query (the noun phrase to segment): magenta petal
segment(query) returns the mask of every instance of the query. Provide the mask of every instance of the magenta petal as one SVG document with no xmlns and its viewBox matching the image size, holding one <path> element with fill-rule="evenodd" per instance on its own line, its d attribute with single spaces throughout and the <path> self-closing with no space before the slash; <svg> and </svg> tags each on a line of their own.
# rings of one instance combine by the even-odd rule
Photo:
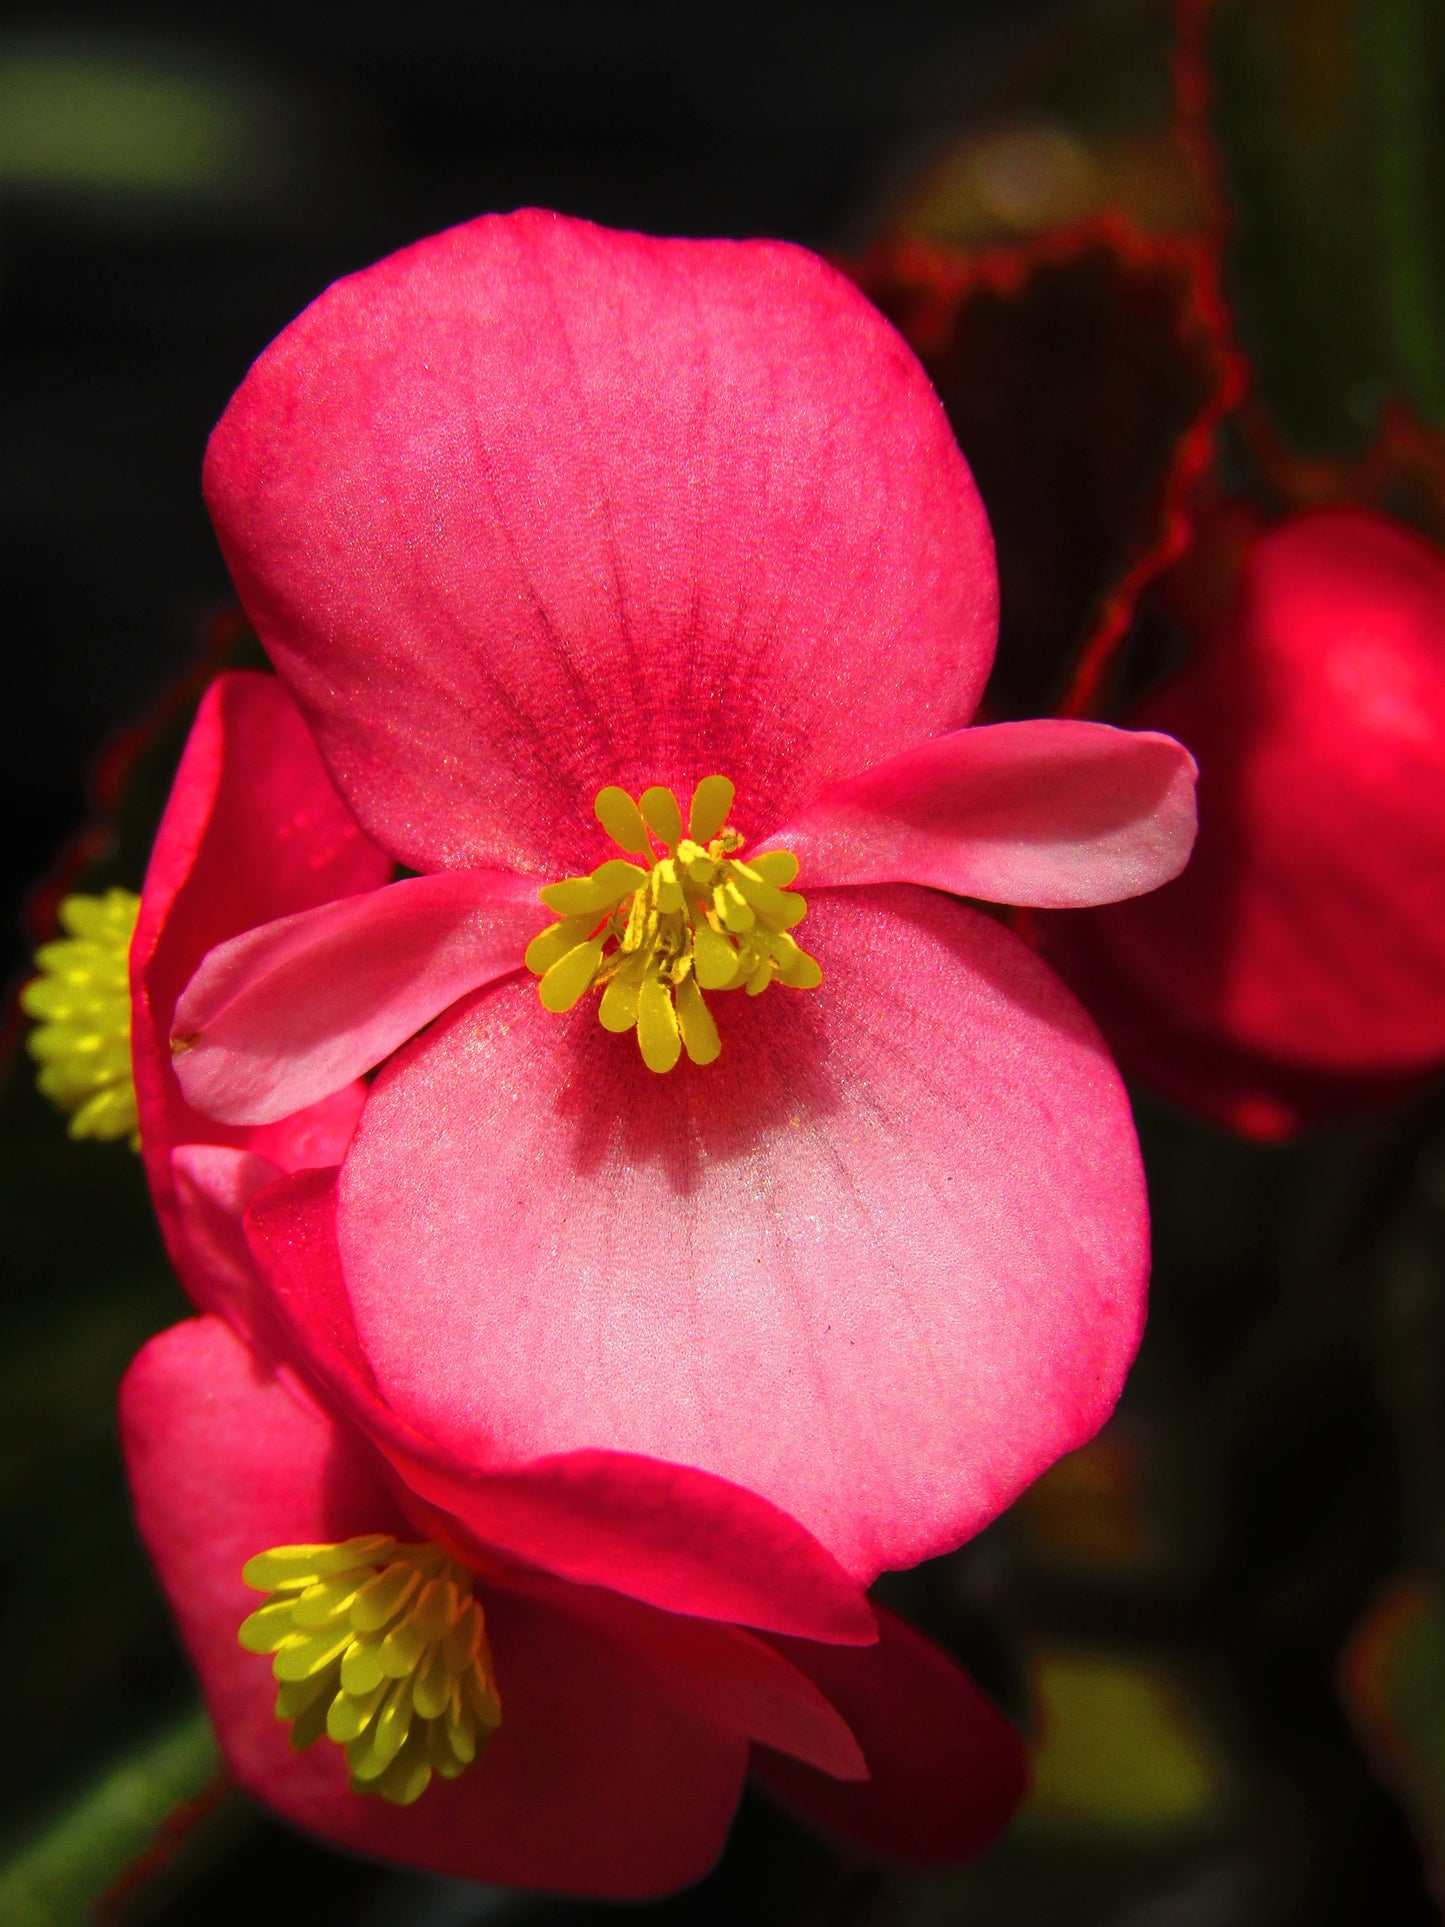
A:
<svg viewBox="0 0 1445 1927">
<path fill-rule="evenodd" d="M 682 1710 L 660 1690 L 652 1661 L 547 1603 L 484 1587 L 482 1593 L 504 1710 L 502 1726 L 486 1756 L 453 1782 L 436 1782 L 406 1810 L 350 1793 L 342 1750 L 325 1740 L 298 1755 L 273 1715 L 275 1691 L 267 1662 L 239 1648 L 237 1628 L 259 1599 L 240 1579 L 244 1560 L 271 1545 L 338 1540 L 379 1530 L 417 1538 L 355 1440 L 288 1385 L 267 1375 L 222 1323 L 204 1318 L 173 1328 L 146 1346 L 122 1387 L 121 1428 L 141 1535 L 156 1564 L 198 1673 L 230 1768 L 245 1788 L 298 1825 L 353 1851 L 475 1879 L 618 1897 L 658 1895 L 702 1875 L 719 1852 L 738 1797 L 746 1753 L 742 1739 Z"/>
<path fill-rule="evenodd" d="M 632 1648 L 653 1672 L 663 1695 L 675 1704 L 749 1740 L 781 1752 L 837 1779 L 865 1779 L 868 1770 L 857 1742 L 847 1724 L 810 1676 L 759 1636 L 734 1625 L 655 1610 L 597 1587 L 562 1587 L 550 1577 L 509 1574 L 508 1588 L 542 1599 L 552 1599 L 563 1610 Z M 805 1652 L 812 1642 L 797 1641 Z"/>
<path fill-rule="evenodd" d="M 776 1642 L 794 1663 L 814 1678 L 856 1733 L 871 1773 L 865 1784 L 847 1785 L 765 1752 L 754 1760 L 758 1774 L 812 1820 L 869 1852 L 916 1863 L 964 1861 L 992 1843 L 1014 1812 L 1028 1784 L 1028 1756 L 1018 1733 L 953 1660 L 896 1615 L 879 1607 L 879 1645 L 863 1650 L 827 1649 L 792 1640 Z"/>
<path fill-rule="evenodd" d="M 349 1416 L 373 1437 L 417 1496 L 445 1512 L 479 1543 L 585 1586 L 606 1586 L 658 1607 L 827 1641 L 866 1642 L 876 1637 L 869 1604 L 831 1556 L 796 1522 L 768 1502 L 702 1471 L 614 1452 L 586 1451 L 541 1458 L 518 1467 L 486 1471 L 494 1456 L 485 1448 L 459 1462 L 390 1411 L 380 1398 L 357 1341 L 335 1250 L 334 1173 L 306 1172 L 257 1196 L 246 1217 L 251 1244 L 267 1280 L 270 1304 L 285 1324 L 294 1346 Z"/>
<path fill-rule="evenodd" d="M 206 496 L 244 605 L 312 721 L 335 778 L 373 834 L 414 869 L 491 865 L 550 874 L 588 868 L 609 851 L 591 816 L 601 786 L 688 785 L 716 769 L 738 784 L 738 827 L 756 836 L 836 779 L 971 717 L 992 658 L 997 603 L 992 546 L 982 506 L 939 402 L 910 350 L 856 289 L 817 258 L 791 245 L 645 238 L 534 211 L 484 218 L 422 242 L 328 289 L 260 358 L 214 432 L 206 462 Z"/>
<path fill-rule="evenodd" d="M 257 1303 L 256 1269 L 244 1234 L 243 1213 L 251 1197 L 281 1175 L 276 1166 L 261 1156 L 229 1146 L 202 1144 L 177 1147 L 172 1156 L 174 1195 L 180 1235 L 191 1260 L 187 1280 L 190 1293 L 201 1310 L 218 1314 L 244 1339 L 252 1340 L 265 1313 Z"/>
<path fill-rule="evenodd" d="M 256 1150 L 284 1170 L 305 1162 L 334 1163 L 349 1139 L 359 1105 L 357 1092 L 340 1093 L 306 1117 L 288 1120 L 261 1134 L 212 1125 L 187 1107 L 175 1075 L 169 1042 L 176 999 L 207 951 L 243 930 L 383 883 L 391 873 L 391 860 L 365 838 L 332 784 L 293 700 L 274 676 L 237 671 L 219 677 L 202 698 L 153 849 L 130 959 L 134 1001 L 133 1060 L 147 1173 L 172 1257 L 189 1287 L 192 1267 L 176 1228 L 170 1153 L 177 1144 L 215 1139 Z"/>
<path fill-rule="evenodd" d="M 227 1123 L 269 1124 L 326 1097 L 370 1069 L 461 995 L 520 966 L 526 945 L 549 918 L 537 899 L 537 883 L 494 871 L 459 871 L 409 879 L 251 929 L 208 953 L 175 1006 L 175 1037 L 185 1045 L 175 1064 L 182 1088 L 191 1107 Z"/>
<path fill-rule="evenodd" d="M 821 989 L 714 997 L 724 1053 L 716 1064 L 652 1075 L 631 1039 L 603 1032 L 591 1007 L 553 1018 L 521 981 L 482 991 L 382 1071 L 341 1174 L 340 1257 L 362 1349 L 389 1405 L 459 1459 L 492 1464 L 596 1447 L 698 1466 L 773 1501 L 862 1579 L 957 1545 L 1056 1457 L 1092 1434 L 1111 1408 L 1139 1338 L 1148 1261 L 1144 1195 L 1128 1100 L 1092 1025 L 1052 973 L 1009 931 L 944 896 L 897 887 L 819 893 L 801 935 L 824 968 Z"/>
<path fill-rule="evenodd" d="M 917 746 L 831 788 L 767 841 L 794 850 L 803 866 L 800 886 L 913 882 L 992 902 L 1054 908 L 1093 905 L 1144 894 L 1179 874 L 1188 859 L 1196 829 L 1193 759 L 1172 737 L 1078 721 L 1046 719 L 968 728 Z"/>
</svg>

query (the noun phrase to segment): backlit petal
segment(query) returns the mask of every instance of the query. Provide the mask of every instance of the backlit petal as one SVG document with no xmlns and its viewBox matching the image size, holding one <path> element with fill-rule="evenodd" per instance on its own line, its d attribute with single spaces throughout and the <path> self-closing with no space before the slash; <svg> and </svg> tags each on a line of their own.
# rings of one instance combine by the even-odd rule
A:
<svg viewBox="0 0 1445 1927">
<path fill-rule="evenodd" d="M 336 1253 L 334 1173 L 306 1172 L 257 1194 L 247 1213 L 248 1233 L 275 1312 L 283 1320 L 291 1341 L 347 1413 L 376 1440 L 415 1494 L 449 1514 L 458 1530 L 528 1565 L 538 1566 L 582 1585 L 605 1586 L 667 1609 L 830 1641 L 867 1642 L 876 1637 L 869 1604 L 828 1553 L 795 1520 L 755 1495 L 703 1471 L 624 1453 L 589 1450 L 500 1463 L 487 1445 L 460 1462 L 395 1413 L 381 1400 L 357 1339 Z"/>
<path fill-rule="evenodd" d="M 424 241 L 328 289 L 260 358 L 215 431 L 206 460 L 206 495 L 246 610 L 313 722 L 328 765 L 370 832 L 414 869 L 491 865 L 563 875 L 614 853 L 592 812 L 599 789 L 669 784 L 680 795 L 716 771 L 738 784 L 737 827 L 755 837 L 831 782 L 970 717 L 992 660 L 996 603 L 992 547 L 981 503 L 940 406 L 912 354 L 866 299 L 815 256 L 781 243 L 671 240 L 616 233 L 536 210 L 484 218 Z"/>
<path fill-rule="evenodd" d="M 898 888 L 817 893 L 807 927 L 824 975 L 820 990 L 714 998 L 723 1047 L 719 1062 L 658 1078 L 584 1006 L 565 1019 L 541 1015 L 526 985 L 499 985 L 461 1007 L 381 1073 L 341 1175 L 340 1257 L 363 1351 L 390 1406 L 465 1463 L 605 1447 L 698 1466 L 773 1500 L 863 1579 L 955 1545 L 989 1519 L 1053 1458 L 1089 1436 L 1110 1410 L 1137 1342 L 1148 1259 L 1143 1190 L 1127 1099 L 1091 1024 L 1049 970 L 1001 926 L 935 893 Z"/>
</svg>

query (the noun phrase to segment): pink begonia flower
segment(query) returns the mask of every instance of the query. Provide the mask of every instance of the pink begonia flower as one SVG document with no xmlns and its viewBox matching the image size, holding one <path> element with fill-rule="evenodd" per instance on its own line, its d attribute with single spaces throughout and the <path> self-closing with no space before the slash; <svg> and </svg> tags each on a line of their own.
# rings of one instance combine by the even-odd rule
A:
<svg viewBox="0 0 1445 1927">
<path fill-rule="evenodd" d="M 549 1455 L 601 1450 L 698 1470 L 756 1494 L 801 1524 L 860 1582 L 958 1544 L 1109 1413 L 1138 1340 L 1148 1259 L 1143 1186 L 1125 1094 L 1089 1019 L 1025 945 L 958 895 L 1067 907 L 1149 890 L 1182 867 L 1193 835 L 1192 761 L 1168 738 L 1057 720 L 967 731 L 994 650 L 995 578 L 984 512 L 938 403 L 909 350 L 854 289 L 814 257 L 785 245 L 650 240 L 533 212 L 474 221 L 332 287 L 259 359 L 211 440 L 206 494 L 242 599 L 365 835 L 417 875 L 275 918 L 212 949 L 176 1004 L 178 1080 L 195 1111 L 240 1127 L 276 1125 L 380 1064 L 336 1185 L 339 1266 L 359 1348 L 385 1410 L 464 1474 L 491 1476 Z M 712 990 L 732 965 L 756 996 Z M 600 1026 L 586 977 L 608 978 Z"/>
<path fill-rule="evenodd" d="M 386 1454 L 344 1413 L 379 1404 L 357 1359 L 338 1279 L 324 1303 L 311 1257 L 295 1250 L 298 1220 L 325 1244 L 331 1176 L 310 1172 L 279 1186 L 302 1194 L 298 1218 L 257 1203 L 253 1235 L 280 1239 L 282 1269 L 301 1273 L 300 1313 L 327 1330 L 298 1373 L 283 1319 L 258 1341 L 252 1302 L 222 1287 L 214 1313 L 161 1334 L 135 1360 L 122 1391 L 122 1434 L 140 1529 L 178 1617 L 231 1768 L 242 1785 L 295 1822 L 343 1847 L 472 1878 L 615 1897 L 659 1894 L 704 1874 L 722 1847 L 749 1763 L 803 1814 L 871 1851 L 922 1862 L 965 1858 L 988 1844 L 1012 1813 L 1026 1782 L 1026 1755 L 1014 1731 L 951 1660 L 882 1608 L 877 1615 L 823 1549 L 775 1508 L 705 1475 L 656 1465 L 644 1490 L 613 1454 L 570 1455 L 468 1485 L 425 1464 L 426 1444 L 380 1414 Z M 426 1653 L 380 1680 L 376 1698 L 401 1693 L 410 1727 L 379 1766 L 322 1740 L 320 1719 L 367 1705 L 334 1648 L 305 1654 L 278 1698 L 264 1657 L 281 1642 L 254 1634 L 258 1559 L 331 1559 L 323 1574 L 368 1560 L 362 1578 L 405 1573 L 412 1548 L 454 1585 L 448 1626 L 475 1621 L 472 1641 L 493 1713 L 466 1721 L 477 1757 L 451 1758 L 434 1731 L 457 1719 L 425 1699 Z M 333 1380 L 323 1391 L 314 1361 L 331 1345 Z M 325 1601 L 306 1623 L 326 1645 Z M 293 1700 L 308 1699 L 316 1715 L 308 1735 Z M 449 1479 L 457 1512 L 437 1502 Z M 375 1715 L 359 1746 L 377 1745 Z M 716 1614 L 726 1592 L 738 1619 Z M 666 1591 L 672 1611 L 644 1601 Z"/>
<path fill-rule="evenodd" d="M 1192 661 L 1142 707 L 1140 723 L 1177 732 L 1200 758 L 1202 825 L 1198 852 L 1184 875 L 1147 900 L 1041 920 L 1048 949 L 1099 1017 L 1126 1066 L 1173 1098 L 1254 1138 L 1284 1138 L 1315 1115 L 1384 1099 L 1445 1063 L 1445 555 L 1412 531 L 1370 511 L 1330 509 L 1298 515 L 1251 536 L 1233 601 L 1201 624 Z"/>
</svg>

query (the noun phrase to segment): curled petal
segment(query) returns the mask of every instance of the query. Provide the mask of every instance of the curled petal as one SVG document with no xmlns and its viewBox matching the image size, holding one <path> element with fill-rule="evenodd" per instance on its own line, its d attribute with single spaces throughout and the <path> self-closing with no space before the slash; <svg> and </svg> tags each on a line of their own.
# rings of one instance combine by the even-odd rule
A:
<svg viewBox="0 0 1445 1927">
<path fill-rule="evenodd" d="M 774 838 L 797 854 L 807 884 L 917 883 L 992 902 L 1052 908 L 1089 906 L 1144 894 L 1175 877 L 1187 862 L 1195 833 L 1195 766 L 1188 752 L 1169 736 L 1079 721 L 1043 719 L 960 730 L 914 747 L 826 791 Z"/>
<path fill-rule="evenodd" d="M 862 296 L 819 258 L 780 243 L 654 239 L 527 210 L 484 218 L 424 241 L 328 289 L 260 358 L 215 431 L 206 461 L 206 495 L 240 594 L 268 649 L 314 723 L 323 754 L 363 822 L 402 860 L 418 870 L 494 865 L 554 877 L 613 853 L 592 813 L 600 789 L 669 785 L 680 795 L 718 771 L 737 783 L 739 828 L 754 836 L 833 780 L 971 717 L 992 658 L 996 605 L 992 545 L 981 503 L 938 401 L 909 349 Z"/>
<path fill-rule="evenodd" d="M 435 1780 L 415 1806 L 403 1809 L 351 1793 L 343 1751 L 325 1740 L 298 1754 L 273 1714 L 275 1685 L 265 1661 L 240 1649 L 236 1631 L 257 1600 L 241 1579 L 242 1565 L 259 1550 L 282 1544 L 328 1542 L 378 1531 L 418 1536 L 373 1466 L 367 1447 L 290 1384 L 268 1373 L 220 1321 L 206 1317 L 165 1331 L 139 1354 L 122 1388 L 121 1429 L 140 1531 L 171 1600 L 231 1769 L 244 1788 L 301 1827 L 349 1850 L 467 1878 L 621 1897 L 657 1895 L 702 1875 L 720 1850 L 741 1787 L 746 1742 L 666 1696 L 651 1658 L 559 1610 L 556 1602 L 483 1587 L 482 1596 L 504 1709 L 502 1724 L 484 1756 L 453 1781 Z"/>
<path fill-rule="evenodd" d="M 521 966 L 523 950 L 542 919 L 533 883 L 496 871 L 459 871 L 409 879 L 246 931 L 208 953 L 176 1005 L 174 1047 L 181 1086 L 193 1108 L 227 1123 L 270 1123 L 326 1097 L 368 1070 L 464 993 Z"/>
<path fill-rule="evenodd" d="M 1128 1102 L 1096 1031 L 1056 978 L 1007 930 L 939 893 L 896 887 L 815 893 L 806 928 L 824 974 L 818 990 L 714 998 L 723 1055 L 704 1069 L 685 1063 L 660 1080 L 587 1009 L 541 1017 L 526 985 L 495 985 L 461 1007 L 389 1065 L 375 1084 L 341 1176 L 337 1225 L 342 1272 L 362 1351 L 389 1406 L 461 1463 L 524 1463 L 546 1454 L 606 1449 L 696 1466 L 764 1497 L 815 1535 L 857 1579 L 949 1549 L 985 1523 L 1055 1456 L 1088 1438 L 1111 1409 L 1138 1340 L 1148 1264 L 1144 1196 Z"/>
<path fill-rule="evenodd" d="M 365 837 L 336 791 L 292 698 L 275 676 L 233 671 L 216 679 L 200 703 L 151 856 L 130 958 L 134 1006 L 132 1049 L 142 1139 L 152 1191 L 171 1254 L 188 1288 L 203 1291 L 177 1222 L 170 1153 L 177 1144 L 218 1141 L 260 1153 L 283 1170 L 337 1161 L 350 1137 L 360 1105 L 360 1091 L 346 1090 L 299 1117 L 285 1120 L 261 1134 L 204 1120 L 187 1105 L 175 1075 L 170 1044 L 176 999 L 208 950 L 241 931 L 383 883 L 391 875 L 392 861 Z"/>
<path fill-rule="evenodd" d="M 995 1840 L 1021 1800 L 1028 1781 L 1027 1753 L 1017 1732 L 956 1663 L 920 1633 L 885 1608 L 878 1608 L 879 1643 L 863 1650 L 826 1649 L 791 1640 L 775 1642 L 799 1668 L 813 1678 L 854 1729 L 869 1767 L 868 1781 L 850 1786 L 771 1753 L 758 1754 L 754 1766 L 762 1778 L 811 1819 L 870 1853 L 917 1863 L 965 1861 Z"/>
</svg>

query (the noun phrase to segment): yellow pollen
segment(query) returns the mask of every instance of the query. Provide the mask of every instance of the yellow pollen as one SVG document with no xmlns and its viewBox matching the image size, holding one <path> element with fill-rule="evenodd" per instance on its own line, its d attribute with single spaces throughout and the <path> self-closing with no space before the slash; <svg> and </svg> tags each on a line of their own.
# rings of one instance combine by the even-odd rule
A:
<svg viewBox="0 0 1445 1927">
<path fill-rule="evenodd" d="M 436 1543 L 404 1544 L 380 1534 L 333 1544 L 284 1546 L 260 1553 L 243 1567 L 244 1582 L 271 1597 L 240 1626 L 239 1641 L 248 1652 L 273 1655 L 277 1719 L 291 1724 L 291 1746 L 304 1751 L 324 1734 L 345 1749 L 353 1791 L 408 1806 L 420 1797 L 434 1773 L 454 1779 L 485 1750 L 502 1717 L 481 1605 L 473 1595 L 471 1575 Z"/>
<path fill-rule="evenodd" d="M 791 851 L 773 850 L 744 861 L 742 836 L 726 825 L 735 792 L 729 779 L 714 774 L 697 783 L 685 832 L 677 796 L 665 787 L 648 788 L 638 800 L 614 785 L 601 790 L 594 806 L 599 823 L 627 857 L 608 859 L 589 875 L 567 878 L 541 890 L 542 902 L 560 918 L 531 941 L 525 963 L 540 979 L 540 1000 L 551 1012 L 569 1011 L 592 987 L 600 988 L 599 1021 L 618 1034 L 635 1028 L 644 1062 L 656 1073 L 674 1068 L 684 1048 L 697 1065 L 714 1062 L 722 1046 L 703 993 L 741 989 L 757 996 L 775 980 L 798 990 L 819 985 L 822 970 L 789 934 L 807 914 L 804 897 L 788 889 L 800 866 Z"/>
<path fill-rule="evenodd" d="M 133 1148 L 139 1148 L 131 1053 L 131 1006 L 128 971 L 129 951 L 140 907 L 137 895 L 114 887 L 103 896 L 71 895 L 62 900 L 57 914 L 69 937 L 40 946 L 35 958 L 41 974 L 25 984 L 19 996 L 22 1007 L 37 1023 L 27 1042 L 32 1056 L 39 1062 L 38 1087 L 58 1108 L 70 1114 L 69 1133 L 73 1138 L 130 1139 Z"/>
</svg>

